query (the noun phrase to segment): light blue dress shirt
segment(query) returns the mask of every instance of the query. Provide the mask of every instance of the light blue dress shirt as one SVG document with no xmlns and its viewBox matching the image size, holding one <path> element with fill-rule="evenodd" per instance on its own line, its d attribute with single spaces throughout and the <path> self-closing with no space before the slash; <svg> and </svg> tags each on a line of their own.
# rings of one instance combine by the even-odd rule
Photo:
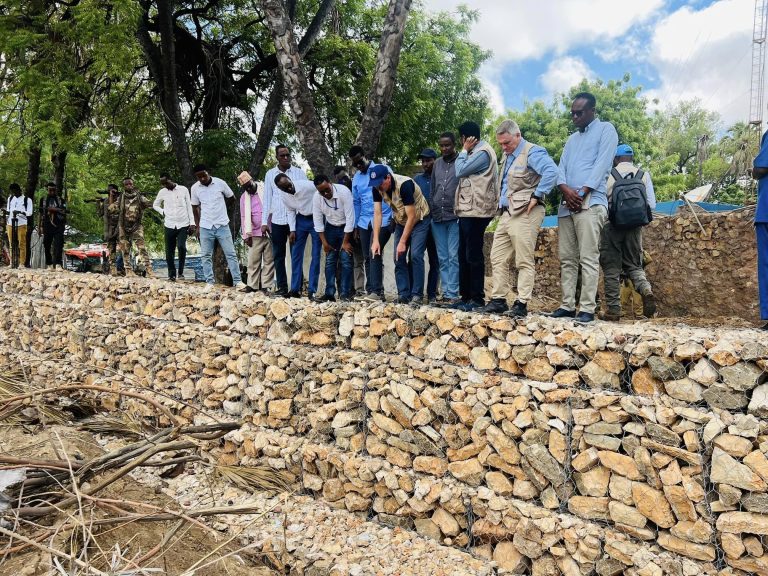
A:
<svg viewBox="0 0 768 576">
<path fill-rule="evenodd" d="M 375 163 L 369 162 L 368 169 L 364 172 L 358 170 L 352 178 L 352 193 L 356 222 L 356 226 L 360 228 L 367 229 L 372 223 L 374 212 L 374 206 L 372 188 L 369 183 L 370 178 L 369 173 L 371 168 Z M 392 213 L 391 209 L 386 203 L 382 203 L 382 227 L 388 226 L 390 222 Z"/>
<path fill-rule="evenodd" d="M 613 160 L 618 142 L 618 136 L 613 124 L 595 119 L 587 126 L 583 132 L 577 131 L 568 138 L 561 156 L 558 171 L 557 185 L 566 184 L 577 190 L 585 186 L 592 189 L 589 206 L 600 205 L 608 207 L 606 191 L 607 178 L 612 166 Z M 562 203 L 558 211 L 558 217 L 568 216 L 573 213 Z"/>
<path fill-rule="evenodd" d="M 474 153 L 471 155 L 466 151 L 462 149 L 455 162 L 455 171 L 458 178 L 468 177 L 468 176 L 485 172 L 489 167 L 491 160 L 489 154 L 484 150 L 478 153 Z M 477 142 L 473 150 L 485 143 L 483 140 Z"/>
<path fill-rule="evenodd" d="M 527 165 L 542 177 L 533 194 L 538 198 L 543 199 L 554 187 L 558 178 L 558 171 L 557 167 L 552 159 L 544 148 L 537 145 L 533 145 L 529 152 Z M 521 138 L 520 142 L 513 153 L 507 156 L 501 182 L 501 191 L 499 203 L 500 208 L 508 208 L 507 185 L 507 175 L 512 162 L 514 162 L 527 143 L 525 139 Z"/>
</svg>

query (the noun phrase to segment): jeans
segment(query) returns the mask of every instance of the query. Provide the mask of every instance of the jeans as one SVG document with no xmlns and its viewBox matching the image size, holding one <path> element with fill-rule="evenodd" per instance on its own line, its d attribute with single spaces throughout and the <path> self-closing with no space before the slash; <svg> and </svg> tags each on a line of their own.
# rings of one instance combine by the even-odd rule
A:
<svg viewBox="0 0 768 576">
<path fill-rule="evenodd" d="M 209 284 L 214 284 L 214 278 L 212 262 L 212 257 L 216 240 L 221 247 L 227 261 L 228 267 L 233 279 L 233 284 L 236 285 L 242 282 L 239 264 L 234 248 L 232 236 L 228 225 L 224 225 L 213 229 L 201 228 L 199 230 L 200 234 L 201 260 L 205 281 Z"/>
<path fill-rule="evenodd" d="M 325 265 L 325 295 L 330 296 L 335 296 L 336 271 L 339 261 L 341 266 L 340 295 L 343 298 L 352 296 L 353 286 L 353 256 L 341 249 L 344 237 L 344 226 L 334 226 L 326 223 L 324 233 L 326 240 L 334 250 L 326 254 Z"/>
<path fill-rule="evenodd" d="M 276 224 L 271 224 L 271 238 L 276 287 L 278 291 L 288 292 L 288 284 L 287 273 L 285 264 L 286 252 L 286 247 L 289 238 L 290 230 L 288 225 Z"/>
<path fill-rule="evenodd" d="M 384 295 L 383 280 L 383 261 L 382 256 L 371 257 L 370 247 L 372 242 L 373 236 L 372 224 L 367 228 L 357 228 L 363 248 L 365 257 L 366 289 L 368 294 Z M 382 255 L 391 235 L 391 230 L 389 226 L 382 226 L 379 235 L 379 242 Z"/>
<path fill-rule="evenodd" d="M 178 258 L 179 262 L 178 271 L 178 276 L 183 276 L 184 267 L 186 255 L 186 242 L 188 234 L 188 228 L 184 227 L 175 229 L 165 227 L 165 246 L 166 260 L 169 278 L 176 278 L 175 255 L 176 248 L 178 251 Z"/>
<path fill-rule="evenodd" d="M 432 234 L 436 248 L 442 287 L 442 294 L 445 299 L 458 299 L 459 291 L 459 219 L 450 221 L 432 222 Z"/>
<path fill-rule="evenodd" d="M 484 302 L 485 297 L 484 288 L 485 263 L 483 250 L 485 231 L 492 218 L 480 217 L 460 217 L 459 222 L 459 256 L 460 292 L 462 300 L 467 301 Z"/>
<path fill-rule="evenodd" d="M 313 217 L 296 214 L 296 238 L 291 250 L 291 264 L 292 268 L 291 283 L 291 292 L 301 293 L 303 282 L 303 262 L 306 243 L 308 238 L 312 237 L 312 253 L 309 274 L 308 292 L 313 295 L 317 290 L 319 280 L 321 244 L 318 235 L 314 229 Z"/>
<path fill-rule="evenodd" d="M 404 226 L 397 224 L 395 230 L 395 241 L 396 245 L 394 249 L 395 269 L 395 276 L 399 299 L 407 300 L 423 298 L 425 269 L 424 260 L 424 254 L 426 247 L 427 237 L 432 219 L 428 216 L 416 223 L 412 230 L 407 243 L 410 247 L 411 255 L 412 281 L 407 260 L 408 250 L 397 258 L 397 248 L 404 231 Z"/>
</svg>

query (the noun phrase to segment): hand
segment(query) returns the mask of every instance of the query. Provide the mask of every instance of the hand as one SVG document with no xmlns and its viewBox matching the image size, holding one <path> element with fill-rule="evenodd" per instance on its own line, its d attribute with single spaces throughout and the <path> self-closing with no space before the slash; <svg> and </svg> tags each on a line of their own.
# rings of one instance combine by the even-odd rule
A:
<svg viewBox="0 0 768 576">
<path fill-rule="evenodd" d="M 396 259 L 398 259 L 406 253 L 408 248 L 406 243 L 401 240 L 398 244 L 396 248 Z"/>
<path fill-rule="evenodd" d="M 252 247 L 252 237 L 248 237 L 244 239 L 245 244 L 249 247 Z"/>
<path fill-rule="evenodd" d="M 189 234 L 193 234 L 194 235 L 196 231 L 196 226 L 193 224 L 189 226 L 188 231 Z"/>
<path fill-rule="evenodd" d="M 576 212 L 580 211 L 582 203 L 582 198 L 578 196 L 578 191 L 570 187 L 565 187 L 563 191 L 563 198 L 569 210 Z"/>
<path fill-rule="evenodd" d="M 323 243 L 323 249 L 326 255 L 334 251 L 332 246 L 327 241 Z"/>
<path fill-rule="evenodd" d="M 526 212 L 526 215 L 529 215 L 534 208 L 538 205 L 538 200 L 535 198 L 533 196 L 529 202 Z"/>
<path fill-rule="evenodd" d="M 261 231 L 262 235 L 267 236 L 269 236 L 271 231 L 270 232 L 270 228 L 269 224 L 265 224 L 261 226 Z"/>
<path fill-rule="evenodd" d="M 468 152 L 477 144 L 478 140 L 477 138 L 471 136 L 466 138 L 465 139 L 463 143 L 463 149 Z"/>
<path fill-rule="evenodd" d="M 194 234 L 198 241 L 199 241 L 200 237 L 200 229 L 198 228 L 196 228 Z"/>
<path fill-rule="evenodd" d="M 372 257 L 380 256 L 381 254 L 381 249 L 378 240 L 373 240 L 371 244 L 371 253 Z"/>
<path fill-rule="evenodd" d="M 289 235 L 289 242 L 292 246 L 294 244 L 296 239 L 296 235 L 295 231 L 291 231 Z"/>
<path fill-rule="evenodd" d="M 353 247 L 351 243 L 345 240 L 342 244 L 341 249 L 350 255 L 354 254 L 353 253 Z"/>
</svg>

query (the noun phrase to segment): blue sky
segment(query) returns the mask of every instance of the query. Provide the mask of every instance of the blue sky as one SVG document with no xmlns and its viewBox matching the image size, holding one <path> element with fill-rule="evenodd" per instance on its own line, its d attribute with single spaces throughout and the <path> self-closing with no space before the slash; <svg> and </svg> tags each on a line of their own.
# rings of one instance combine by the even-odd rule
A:
<svg viewBox="0 0 768 576">
<path fill-rule="evenodd" d="M 724 127 L 749 117 L 752 35 L 755 0 L 553 0 L 422 0 L 429 10 L 453 10 L 460 3 L 480 12 L 480 17 L 473 30 L 472 40 L 493 52 L 493 57 L 480 71 L 492 105 L 498 113 L 510 108 L 521 108 L 524 102 L 538 99 L 551 100 L 554 93 L 566 91 L 582 78 L 619 79 L 628 71 L 634 84 L 640 84 L 646 97 L 659 100 L 660 109 L 683 100 L 698 98 L 703 106 L 719 113 Z"/>
</svg>

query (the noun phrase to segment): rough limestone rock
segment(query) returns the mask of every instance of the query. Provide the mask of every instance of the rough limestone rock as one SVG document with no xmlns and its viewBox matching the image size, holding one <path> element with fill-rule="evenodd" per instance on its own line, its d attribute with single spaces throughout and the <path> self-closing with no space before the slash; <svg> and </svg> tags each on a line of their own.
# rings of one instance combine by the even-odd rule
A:
<svg viewBox="0 0 768 576">
<path fill-rule="evenodd" d="M 748 411 L 749 413 L 761 418 L 768 418 L 768 384 L 761 384 L 754 389 L 748 407 Z"/>
<path fill-rule="evenodd" d="M 685 378 L 687 374 L 683 365 L 668 357 L 656 356 L 650 356 L 647 361 L 648 365 L 651 370 L 653 377 L 663 382 L 671 380 L 679 380 Z"/>
<path fill-rule="evenodd" d="M 739 462 L 719 447 L 714 447 L 712 454 L 712 462 L 710 478 L 713 483 L 718 483 L 727 484 L 735 487 L 754 492 L 765 492 L 768 488 L 768 484 L 757 474 L 747 466 Z"/>
</svg>

